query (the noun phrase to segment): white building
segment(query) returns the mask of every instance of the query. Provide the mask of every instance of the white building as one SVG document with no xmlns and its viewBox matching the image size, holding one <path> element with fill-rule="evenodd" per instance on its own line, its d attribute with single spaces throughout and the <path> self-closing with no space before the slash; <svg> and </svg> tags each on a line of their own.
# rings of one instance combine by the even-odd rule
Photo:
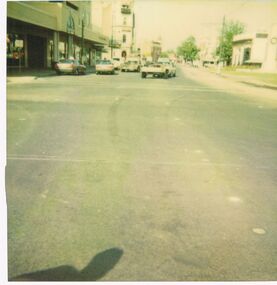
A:
<svg viewBox="0 0 277 285">
<path fill-rule="evenodd" d="M 234 37 L 233 42 L 232 65 L 255 65 L 261 67 L 261 71 L 266 72 L 277 72 L 277 23 L 273 23 L 269 29 L 269 32 L 260 32 L 252 34 L 241 34 Z"/>
<path fill-rule="evenodd" d="M 262 70 L 266 72 L 277 72 L 277 23 L 276 23 L 271 26 L 269 34 L 267 41 L 266 48 L 266 52 L 264 60 L 262 66 Z"/>
<path fill-rule="evenodd" d="M 151 57 L 151 61 L 157 61 L 161 53 L 162 49 L 162 42 L 161 38 L 156 39 L 158 40 L 146 40 L 142 41 L 140 45 L 139 44 L 140 54 L 143 60 L 144 59 L 150 59 Z"/>
<path fill-rule="evenodd" d="M 113 58 L 125 58 L 132 56 L 134 49 L 134 42 L 135 36 L 134 32 L 135 24 L 135 15 L 133 11 L 134 5 L 134 0 L 114 0 L 113 3 L 112 29 L 111 39 L 112 45 L 112 49 L 111 53 Z"/>
<path fill-rule="evenodd" d="M 95 19 L 102 28 L 103 33 L 110 38 L 109 46 L 106 47 L 106 52 L 102 57 L 110 58 L 114 58 L 125 59 L 128 57 L 132 56 L 135 51 L 134 49 L 135 37 L 135 15 L 133 11 L 134 7 L 134 0 L 98 0 L 92 4 L 94 11 L 98 16 Z"/>
<path fill-rule="evenodd" d="M 242 34 L 234 36 L 233 41 L 232 64 L 233 66 L 242 65 L 256 65 L 260 66 L 264 63 L 267 51 L 268 39 L 268 33 L 260 32 L 261 33 L 249 34 Z"/>
</svg>

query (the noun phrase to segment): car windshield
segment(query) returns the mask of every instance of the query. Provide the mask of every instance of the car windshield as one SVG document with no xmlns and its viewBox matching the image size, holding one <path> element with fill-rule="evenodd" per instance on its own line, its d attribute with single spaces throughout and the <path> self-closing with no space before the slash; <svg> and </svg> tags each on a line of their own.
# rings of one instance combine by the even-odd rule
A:
<svg viewBox="0 0 277 285">
<path fill-rule="evenodd" d="M 58 62 L 63 63 L 72 63 L 75 61 L 73 60 L 67 59 L 63 59 Z"/>
</svg>

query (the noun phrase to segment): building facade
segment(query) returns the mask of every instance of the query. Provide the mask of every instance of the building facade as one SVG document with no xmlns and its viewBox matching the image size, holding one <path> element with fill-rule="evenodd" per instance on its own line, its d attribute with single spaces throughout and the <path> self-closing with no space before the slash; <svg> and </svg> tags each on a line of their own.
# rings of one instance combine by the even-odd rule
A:
<svg viewBox="0 0 277 285">
<path fill-rule="evenodd" d="M 161 38 L 156 39 L 158 40 L 145 40 L 140 44 L 140 48 L 139 48 L 142 59 L 146 59 L 147 61 L 151 61 L 156 62 L 160 56 L 162 51 L 162 42 Z"/>
<path fill-rule="evenodd" d="M 134 4 L 134 0 L 106 0 L 102 10 L 102 27 L 105 35 L 109 36 L 109 45 L 106 52 L 103 56 L 107 58 L 115 58 L 123 60 L 134 55 L 135 51 L 135 21 Z"/>
<path fill-rule="evenodd" d="M 91 21 L 92 15 L 91 1 L 17 1 L 19 2 L 12 1 L 7 3 L 7 68 L 49 68 L 59 59 L 72 57 L 78 59 L 83 63 L 89 65 L 94 65 L 97 58 L 101 58 L 101 53 L 104 47 L 109 42 L 109 38 L 103 34 L 101 28 L 94 26 Z"/>
<path fill-rule="evenodd" d="M 262 32 L 261 33 L 249 34 L 242 34 L 234 36 L 233 43 L 232 61 L 232 65 L 236 66 L 239 65 L 253 65 L 262 66 L 265 59 L 266 54 L 268 37 L 268 33 Z"/>
</svg>

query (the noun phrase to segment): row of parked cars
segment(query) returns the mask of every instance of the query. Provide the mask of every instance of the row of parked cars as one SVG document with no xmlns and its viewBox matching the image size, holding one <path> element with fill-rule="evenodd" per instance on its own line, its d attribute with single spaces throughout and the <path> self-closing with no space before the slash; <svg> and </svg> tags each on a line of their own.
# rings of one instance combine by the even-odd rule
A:
<svg viewBox="0 0 277 285">
<path fill-rule="evenodd" d="M 96 63 L 96 74 L 102 74 L 106 73 L 110 74 L 114 74 L 116 70 L 121 70 L 121 72 L 125 72 L 129 71 L 134 72 L 141 72 L 141 77 L 145 78 L 149 75 L 166 78 L 176 76 L 176 69 L 175 64 L 167 58 L 160 58 L 157 63 L 148 62 L 142 63 L 137 59 L 132 59 L 126 60 L 123 64 L 118 60 L 113 60 L 113 61 L 105 59 L 101 60 Z M 55 64 L 55 69 L 57 74 L 68 73 L 79 75 L 80 74 L 85 74 L 86 70 L 86 66 L 82 64 L 77 60 L 73 59 L 63 59 Z"/>
</svg>

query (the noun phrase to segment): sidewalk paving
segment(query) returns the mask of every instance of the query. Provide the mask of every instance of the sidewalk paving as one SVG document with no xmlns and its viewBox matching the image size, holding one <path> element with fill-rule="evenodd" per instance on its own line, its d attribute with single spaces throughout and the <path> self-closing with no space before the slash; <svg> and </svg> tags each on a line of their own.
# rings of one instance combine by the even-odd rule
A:
<svg viewBox="0 0 277 285">
<path fill-rule="evenodd" d="M 277 100 L 277 86 L 273 85 L 269 85 L 259 81 L 255 80 L 250 80 L 242 76 L 227 76 L 224 74 L 217 74 L 214 72 L 212 72 L 205 68 L 197 68 L 185 65 L 179 65 L 181 68 L 185 76 L 193 80 L 197 81 L 214 88 L 222 89 L 234 94 L 244 94 L 248 96 L 254 96 L 261 99 L 269 99 L 275 101 Z"/>
<path fill-rule="evenodd" d="M 223 74 L 217 76 L 219 76 L 231 79 L 240 83 L 246 84 L 252 86 L 262 88 L 266 88 L 274 90 L 277 90 L 277 85 L 273 84 L 269 84 L 264 82 L 263 81 L 251 78 L 248 76 L 235 75 L 223 73 Z M 209 71 L 212 73 L 215 73 L 213 72 Z M 277 73 L 276 76 L 277 78 Z"/>
<path fill-rule="evenodd" d="M 18 70 L 20 69 L 12 70 L 8 70 L 6 80 L 7 78 L 7 83 L 26 83 L 31 82 L 39 78 L 46 77 L 57 76 L 55 70 L 48 68 L 44 68 L 46 69 L 24 69 Z M 95 67 L 88 66 L 86 70 L 86 74 L 95 73 Z"/>
</svg>

